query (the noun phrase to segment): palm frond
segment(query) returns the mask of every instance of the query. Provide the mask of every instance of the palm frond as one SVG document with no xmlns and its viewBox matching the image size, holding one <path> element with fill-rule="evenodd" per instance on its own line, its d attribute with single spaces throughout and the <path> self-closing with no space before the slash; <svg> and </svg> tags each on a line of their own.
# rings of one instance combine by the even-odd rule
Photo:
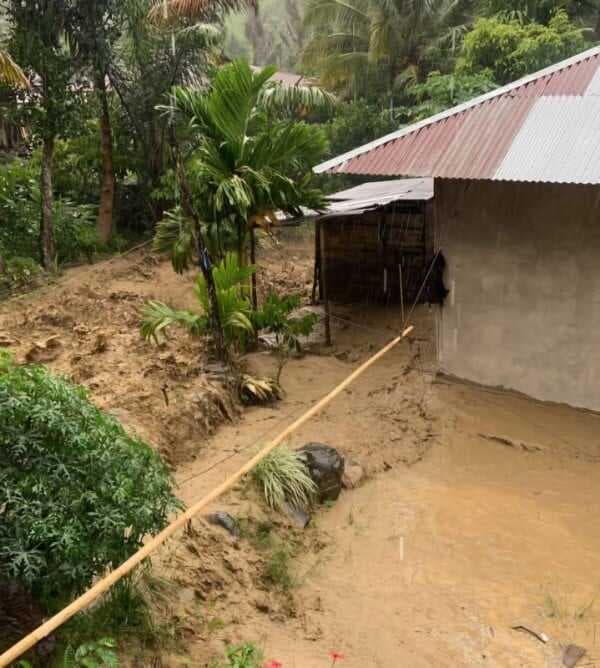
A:
<svg viewBox="0 0 600 668">
<path fill-rule="evenodd" d="M 257 378 L 244 373 L 239 380 L 239 391 L 240 397 L 243 403 L 253 405 L 270 403 L 282 398 L 283 394 L 282 388 L 276 380 L 269 378 Z"/>
<path fill-rule="evenodd" d="M 0 82 L 7 86 L 17 88 L 29 88 L 30 83 L 27 77 L 21 68 L 15 63 L 7 52 L 3 50 L 0 50 Z"/>
<path fill-rule="evenodd" d="M 302 115 L 307 113 L 320 112 L 328 114 L 333 112 L 337 104 L 337 98 L 333 94 L 318 86 L 302 85 L 288 86 L 274 83 L 265 87 L 261 92 L 259 99 L 259 105 L 270 112 L 288 116 L 299 113 Z"/>
<path fill-rule="evenodd" d="M 257 6 L 257 0 L 155 0 L 150 12 L 150 18 L 157 22 L 168 22 L 179 19 L 201 19 L 211 18 L 217 13 L 223 13 L 240 10 L 246 8 L 256 10 Z"/>
<path fill-rule="evenodd" d="M 208 324 L 206 316 L 196 314 L 183 310 L 176 310 L 161 302 L 152 300 L 144 306 L 143 312 L 141 332 L 142 337 L 146 340 L 153 340 L 158 343 L 161 336 L 164 336 L 167 329 L 174 325 L 180 326 L 193 335 L 199 335 L 206 331 Z"/>
<path fill-rule="evenodd" d="M 180 206 L 165 213 L 165 217 L 157 224 L 155 236 L 153 242 L 153 251 L 160 253 L 169 253 L 174 270 L 178 273 L 182 273 L 188 269 L 192 263 L 195 247 L 195 237 L 194 222 L 184 215 Z"/>
</svg>

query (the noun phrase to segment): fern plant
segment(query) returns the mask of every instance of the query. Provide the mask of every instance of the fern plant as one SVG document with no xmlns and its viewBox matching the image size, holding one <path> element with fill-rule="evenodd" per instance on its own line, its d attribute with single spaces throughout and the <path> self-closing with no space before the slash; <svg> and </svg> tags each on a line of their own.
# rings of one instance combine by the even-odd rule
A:
<svg viewBox="0 0 600 668">
<path fill-rule="evenodd" d="M 255 270 L 255 266 L 241 267 L 235 254 L 230 253 L 212 270 L 218 299 L 220 317 L 227 344 L 243 348 L 248 340 L 255 332 L 251 319 L 251 303 L 244 293 L 244 287 Z M 173 309 L 160 301 L 149 301 L 144 308 L 141 332 L 144 339 L 157 341 L 172 325 L 178 325 L 194 336 L 199 336 L 209 331 L 210 322 L 208 315 L 210 311 L 208 290 L 204 276 L 199 275 L 196 281 L 195 294 L 201 308 L 201 313 Z"/>
</svg>

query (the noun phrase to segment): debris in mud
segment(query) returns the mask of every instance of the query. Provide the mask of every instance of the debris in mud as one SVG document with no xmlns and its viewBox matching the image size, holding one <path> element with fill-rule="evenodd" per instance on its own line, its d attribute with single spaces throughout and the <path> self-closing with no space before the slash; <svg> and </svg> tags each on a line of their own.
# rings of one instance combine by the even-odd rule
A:
<svg viewBox="0 0 600 668">
<path fill-rule="evenodd" d="M 544 449 L 536 444 L 532 444 L 521 441 L 516 441 L 506 436 L 496 435 L 491 434 L 479 433 L 479 436 L 483 439 L 499 443 L 502 445 L 522 450 L 526 452 L 540 452 Z"/>
<path fill-rule="evenodd" d="M 208 515 L 206 515 L 206 519 L 210 524 L 224 528 L 229 534 L 236 538 L 240 536 L 240 530 L 239 525 L 236 519 L 228 513 L 223 511 L 218 511 Z"/>
<path fill-rule="evenodd" d="M 58 336 L 54 335 L 42 342 L 35 342 L 33 345 L 25 355 L 25 360 L 29 363 L 45 363 L 50 362 L 58 358 L 62 352 L 63 348 L 63 344 Z"/>
<path fill-rule="evenodd" d="M 6 332 L 0 332 L 0 347 L 9 347 L 17 344 L 18 342 Z"/>
<path fill-rule="evenodd" d="M 360 486 L 364 480 L 365 476 L 365 472 L 363 468 L 360 464 L 353 462 L 348 462 L 347 461 L 342 479 L 342 486 L 346 489 L 354 489 Z"/>
<path fill-rule="evenodd" d="M 536 631 L 523 625 L 518 625 L 511 627 L 513 630 L 526 633 L 532 636 L 541 642 L 545 644 L 549 641 L 549 637 L 545 633 Z"/>
<path fill-rule="evenodd" d="M 342 478 L 344 474 L 345 460 L 334 448 L 320 443 L 309 443 L 298 450 L 303 457 L 311 477 L 317 486 L 319 502 L 336 501 L 342 491 Z"/>
<path fill-rule="evenodd" d="M 586 655 L 587 651 L 586 649 L 577 645 L 571 644 L 565 648 L 563 655 L 562 660 L 563 665 L 567 668 L 574 668 L 579 661 L 581 659 Z"/>
<path fill-rule="evenodd" d="M 97 333 L 92 349 L 92 354 L 100 354 L 106 352 L 108 348 L 108 337 L 106 333 L 102 331 Z"/>
</svg>

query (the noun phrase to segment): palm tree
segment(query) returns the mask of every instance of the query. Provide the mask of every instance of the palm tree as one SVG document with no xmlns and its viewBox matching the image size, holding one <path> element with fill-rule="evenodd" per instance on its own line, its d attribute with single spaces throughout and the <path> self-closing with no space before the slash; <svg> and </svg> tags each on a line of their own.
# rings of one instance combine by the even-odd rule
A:
<svg viewBox="0 0 600 668">
<path fill-rule="evenodd" d="M 300 216 L 302 207 L 319 208 L 323 203 L 322 193 L 312 187 L 311 168 L 325 152 L 326 144 L 322 131 L 315 126 L 296 120 L 294 113 L 331 107 L 334 102 L 333 96 L 316 87 L 277 85 L 270 80 L 277 70 L 271 66 L 255 72 L 245 61 L 236 61 L 219 69 L 209 93 L 189 88 L 175 88 L 170 111 L 186 121 L 188 132 L 187 140 L 192 146 L 186 172 L 193 176 L 192 188 L 196 199 L 202 199 L 203 224 L 233 225 L 236 233 L 239 265 L 243 267 L 248 264 L 248 239 L 255 227 L 277 223 L 277 211 Z M 181 256 L 188 252 L 188 247 L 182 240 L 187 232 L 177 233 L 178 243 L 171 247 Z M 167 227 L 173 229 L 172 221 L 159 228 L 159 236 L 163 236 Z"/>
<path fill-rule="evenodd" d="M 176 215 L 167 216 L 157 227 L 155 248 L 160 251 L 170 251 L 175 271 L 184 271 L 196 254 L 207 284 L 213 317 L 218 317 L 218 301 L 212 280 L 206 241 L 206 229 L 215 224 L 218 230 L 233 226 L 237 243 L 238 263 L 241 268 L 248 266 L 248 242 L 256 226 L 277 223 L 276 211 L 300 215 L 302 206 L 319 209 L 323 204 L 323 196 L 311 183 L 311 167 L 324 155 L 326 143 L 321 129 L 295 119 L 291 114 L 319 108 L 331 108 L 334 101 L 331 95 L 319 89 L 301 86 L 285 87 L 270 81 L 277 70 L 271 67 L 255 72 L 245 61 L 236 61 L 220 68 L 209 91 L 179 87 L 173 90 L 169 114 L 185 122 L 186 132 L 187 159 L 181 155 L 178 139 L 174 138 L 176 168 L 181 194 L 181 206 Z M 223 337 L 213 325 L 218 349 Z M 256 305 L 255 289 L 252 296 Z"/>
<path fill-rule="evenodd" d="M 15 88 L 28 88 L 30 84 L 28 79 L 21 68 L 17 65 L 6 51 L 0 49 L 0 81 L 3 85 Z"/>
<path fill-rule="evenodd" d="M 305 64 L 319 73 L 322 85 L 343 90 L 347 96 L 361 95 L 369 91 L 377 90 L 390 91 L 400 77 L 407 79 L 418 76 L 424 50 L 443 34 L 446 23 L 459 4 L 458 0 L 308 0 L 305 19 L 310 35 L 303 56 Z"/>
</svg>

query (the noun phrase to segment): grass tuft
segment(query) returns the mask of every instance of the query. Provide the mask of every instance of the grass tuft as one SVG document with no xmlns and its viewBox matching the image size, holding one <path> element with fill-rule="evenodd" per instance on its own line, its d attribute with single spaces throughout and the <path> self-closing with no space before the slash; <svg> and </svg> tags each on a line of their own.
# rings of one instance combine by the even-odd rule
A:
<svg viewBox="0 0 600 668">
<path fill-rule="evenodd" d="M 300 454 L 284 446 L 280 446 L 264 458 L 255 468 L 253 472 L 253 477 L 269 507 L 276 510 L 282 510 L 286 503 L 296 508 L 305 509 L 309 507 L 317 491 L 317 487 L 309 474 L 305 463 Z"/>
</svg>

